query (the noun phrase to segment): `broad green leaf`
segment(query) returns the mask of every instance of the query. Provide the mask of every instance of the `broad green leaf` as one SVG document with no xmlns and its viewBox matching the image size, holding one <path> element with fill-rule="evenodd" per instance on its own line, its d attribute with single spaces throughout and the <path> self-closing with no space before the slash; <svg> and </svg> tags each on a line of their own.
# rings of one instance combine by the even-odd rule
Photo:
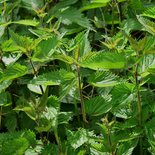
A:
<svg viewBox="0 0 155 155">
<path fill-rule="evenodd" d="M 39 105 L 39 109 L 44 109 L 47 103 L 48 99 L 48 97 L 49 87 L 46 87 L 46 89 L 44 93 L 43 93 L 41 98 L 40 99 Z"/>
<path fill-rule="evenodd" d="M 130 107 L 134 100 L 135 99 L 134 90 L 135 85 L 128 83 L 122 83 L 124 84 L 117 85 L 114 87 L 111 93 L 112 93 L 112 97 L 111 104 L 113 104 L 113 106 L 112 111 L 115 116 L 120 117 L 126 119 L 130 117 L 133 113 L 132 108 L 130 108 Z"/>
<path fill-rule="evenodd" d="M 72 118 L 73 113 L 71 112 L 60 112 L 58 116 L 58 124 L 67 124 L 69 120 L 73 119 Z"/>
<path fill-rule="evenodd" d="M 105 1 L 101 0 L 91 0 L 93 1 L 89 1 L 91 2 L 85 5 L 79 10 L 84 11 L 91 9 L 99 8 L 107 6 L 107 4 L 111 1 L 109 0 L 103 0 Z"/>
<path fill-rule="evenodd" d="M 0 93 L 6 89 L 8 86 L 9 88 L 9 85 L 13 82 L 10 80 L 5 80 L 1 82 L 0 83 Z"/>
<path fill-rule="evenodd" d="M 32 131 L 28 130 L 26 131 L 13 132 L 7 133 L 1 133 L 0 136 L 0 154 L 7 155 L 19 155 L 24 154 L 26 150 L 30 147 L 34 147 L 36 144 L 36 140 L 35 135 Z"/>
<path fill-rule="evenodd" d="M 1 92 L 0 95 L 0 107 L 5 107 L 11 105 L 12 103 L 10 94 L 7 92 Z"/>
<path fill-rule="evenodd" d="M 75 59 L 74 59 L 70 56 L 62 54 L 58 54 L 56 53 L 52 55 L 52 59 L 54 59 L 62 61 L 68 64 L 70 64 L 77 63 Z"/>
<path fill-rule="evenodd" d="M 55 17 L 56 17 L 62 20 L 63 23 L 67 25 L 74 23 L 75 23 L 85 28 L 93 29 L 91 27 L 91 25 L 87 17 L 86 17 L 78 10 L 72 7 L 67 7 L 69 8 L 62 9 L 58 11 L 55 15 Z"/>
<path fill-rule="evenodd" d="M 4 70 L 2 74 L 0 74 L 0 82 L 3 82 L 5 80 L 12 80 L 16 78 L 20 77 L 26 74 L 27 74 L 28 70 L 26 66 L 23 66 L 17 63 L 14 64 L 9 66 Z"/>
<path fill-rule="evenodd" d="M 153 7 L 149 7 L 141 14 L 146 17 L 155 18 L 155 7 L 154 6 Z"/>
<path fill-rule="evenodd" d="M 142 77 L 144 77 L 151 73 L 152 75 L 154 71 L 152 70 L 154 70 L 155 60 L 155 54 L 146 54 L 148 55 L 144 55 L 141 60 L 140 63 L 140 73 Z"/>
<path fill-rule="evenodd" d="M 81 61 L 80 66 L 96 70 L 103 69 L 118 69 L 123 68 L 125 67 L 126 59 L 125 61 L 125 56 L 122 54 L 106 52 L 98 52 L 94 53 L 90 54 L 92 55 L 87 54 L 89 55 L 83 57 Z"/>
<path fill-rule="evenodd" d="M 84 101 L 85 111 L 88 115 L 94 116 L 98 116 L 108 112 L 112 107 L 111 103 L 107 101 L 103 98 L 101 96 L 97 96 L 97 97 L 92 98 L 88 100 L 86 100 Z"/>
<path fill-rule="evenodd" d="M 132 155 L 134 149 L 137 145 L 137 142 L 139 141 L 135 140 L 133 141 L 122 143 L 120 144 L 118 149 L 117 152 L 118 155 Z"/>
<path fill-rule="evenodd" d="M 73 148 L 76 149 L 83 145 L 84 143 L 88 142 L 89 138 L 88 136 L 92 135 L 93 133 L 92 132 L 88 132 L 88 131 L 82 128 L 79 128 L 81 129 L 77 129 L 79 130 L 75 132 L 68 130 L 67 133 L 68 137 L 68 141 Z"/>
<path fill-rule="evenodd" d="M 38 94 L 42 94 L 42 93 L 41 89 L 39 85 L 29 84 L 27 86 L 29 90 L 32 90 L 30 91 L 34 92 Z M 42 85 L 41 88 L 42 86 L 44 92 L 46 90 L 46 86 Z"/>
<path fill-rule="evenodd" d="M 23 52 L 26 53 L 29 51 L 30 53 L 32 45 L 33 41 L 33 39 L 29 37 L 25 36 L 22 36 L 18 34 L 13 32 L 14 31 L 10 31 L 10 34 L 12 39 L 17 47 L 15 48 L 17 48 Z"/>
<path fill-rule="evenodd" d="M 43 75 L 38 75 L 40 76 L 36 77 L 30 81 L 30 84 L 43 85 L 58 85 L 62 82 L 65 81 L 69 81 L 75 78 L 75 77 L 74 73 L 65 71 L 65 70 L 62 69 L 57 71 L 41 74 Z"/>
<path fill-rule="evenodd" d="M 21 6 L 29 10 L 33 10 L 41 8 L 40 9 L 44 6 L 44 4 L 43 0 L 38 0 L 40 1 L 36 0 L 28 0 L 30 1 L 25 0 L 21 0 Z"/>
<path fill-rule="evenodd" d="M 21 106 L 17 106 L 17 107 L 13 109 L 16 111 L 22 111 L 26 113 L 32 120 L 36 120 L 37 113 L 36 112 L 34 108 L 30 106 L 26 106 L 22 107 Z"/>
<path fill-rule="evenodd" d="M 155 31 L 155 23 L 150 20 L 138 15 L 137 16 L 138 21 L 142 24 L 146 31 L 147 31 L 153 35 L 154 35 Z"/>
<path fill-rule="evenodd" d="M 75 47 L 80 49 L 74 51 L 77 51 L 75 52 L 75 56 L 76 58 L 78 54 L 80 58 L 81 57 L 87 54 L 91 51 L 91 48 L 90 43 L 88 39 L 89 31 L 85 32 L 84 31 L 80 33 L 77 33 L 79 34 L 75 37 L 74 41 L 75 39 Z M 77 53 L 78 51 L 79 53 L 80 54 Z"/>
<path fill-rule="evenodd" d="M 11 141 L 7 141 L 3 144 L 2 151 L 1 149 L 0 154 L 7 155 L 11 154 L 13 155 L 17 154 L 18 155 L 24 154 L 24 153 L 29 146 L 29 144 L 28 140 L 22 137 L 17 138 L 19 139 L 15 139 Z"/>
<path fill-rule="evenodd" d="M 113 86 L 120 83 L 120 81 L 118 77 L 118 76 L 115 75 L 110 72 L 104 71 L 106 72 L 100 71 L 97 72 L 91 75 L 88 79 L 88 83 L 89 83 L 94 86 L 97 87 L 108 87 Z"/>
<path fill-rule="evenodd" d="M 35 128 L 35 129 L 40 132 L 46 131 L 44 132 L 46 132 L 50 130 L 52 127 L 54 131 L 56 130 L 58 123 L 58 113 L 57 109 L 56 109 L 52 107 L 46 107 L 45 111 L 43 111 L 40 115 L 39 124 L 40 125 Z"/>
<path fill-rule="evenodd" d="M 71 5 L 76 3 L 78 0 L 63 0 L 61 1 L 49 10 L 48 17 L 47 16 L 48 22 L 47 20 L 48 23 L 52 20 L 56 13 L 57 14 L 58 14 L 60 10 L 61 9 L 65 8 Z"/>
<path fill-rule="evenodd" d="M 49 59 L 55 51 L 56 47 L 59 42 L 57 37 L 56 36 L 52 36 L 45 40 L 43 40 L 38 44 L 36 48 L 32 59 L 40 61 L 45 61 Z"/>
</svg>

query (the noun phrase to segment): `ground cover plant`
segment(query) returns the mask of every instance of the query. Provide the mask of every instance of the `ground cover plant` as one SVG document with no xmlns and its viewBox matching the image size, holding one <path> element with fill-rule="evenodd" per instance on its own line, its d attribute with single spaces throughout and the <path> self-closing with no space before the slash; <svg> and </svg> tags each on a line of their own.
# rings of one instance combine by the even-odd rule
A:
<svg viewBox="0 0 155 155">
<path fill-rule="evenodd" d="M 0 154 L 5 155 L 103 155 L 155 155 L 155 56 L 155 2 L 152 0 L 0 0 L 0 106 Z"/>
</svg>

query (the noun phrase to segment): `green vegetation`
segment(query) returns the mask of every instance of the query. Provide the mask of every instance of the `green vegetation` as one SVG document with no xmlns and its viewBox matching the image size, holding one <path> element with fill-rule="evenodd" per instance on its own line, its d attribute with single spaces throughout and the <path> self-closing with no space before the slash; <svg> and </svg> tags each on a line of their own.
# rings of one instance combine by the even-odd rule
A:
<svg viewBox="0 0 155 155">
<path fill-rule="evenodd" d="M 155 56 L 155 2 L 152 0 L 0 0 L 0 132 L 0 154 L 5 155 L 101 155 L 155 155 Z"/>
</svg>

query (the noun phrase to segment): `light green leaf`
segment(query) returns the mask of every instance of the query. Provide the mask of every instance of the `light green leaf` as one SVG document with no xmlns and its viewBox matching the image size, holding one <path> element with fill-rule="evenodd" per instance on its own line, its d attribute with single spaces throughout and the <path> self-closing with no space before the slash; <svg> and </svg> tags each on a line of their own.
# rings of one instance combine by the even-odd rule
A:
<svg viewBox="0 0 155 155">
<path fill-rule="evenodd" d="M 154 35 L 155 31 L 155 23 L 150 20 L 138 15 L 137 16 L 138 21 L 142 24 L 145 29 L 145 30 Z"/>
<path fill-rule="evenodd" d="M 10 94 L 7 92 L 1 92 L 0 95 L 0 107 L 5 107 L 11 105 L 12 103 Z"/>
<path fill-rule="evenodd" d="M 36 48 L 32 59 L 40 61 L 45 61 L 49 59 L 55 51 L 55 49 L 58 43 L 59 42 L 57 37 L 56 36 L 52 36 L 46 39 L 47 40 L 42 40 L 37 46 Z"/>
<path fill-rule="evenodd" d="M 84 101 L 85 111 L 88 115 L 94 116 L 98 116 L 108 112 L 112 107 L 111 103 L 107 101 L 103 98 L 101 96 L 97 96 L 97 97 L 92 98 L 88 100 L 86 100 Z"/>
<path fill-rule="evenodd" d="M 69 120 L 73 119 L 72 118 L 73 113 L 71 112 L 60 112 L 58 116 L 58 124 L 67 124 Z"/>
<path fill-rule="evenodd" d="M 69 130 L 67 131 L 68 133 L 67 132 L 68 137 L 68 141 L 73 148 L 76 149 L 83 145 L 85 143 L 89 140 L 89 137 L 87 137 L 93 134 L 92 132 L 89 132 L 82 128 L 81 128 L 79 129 L 77 130 L 79 131 L 73 132 Z"/>
<path fill-rule="evenodd" d="M 135 141 L 124 142 L 126 143 L 121 143 L 118 148 L 117 153 L 119 155 L 132 155 L 134 149 L 137 145 L 138 140 L 133 140 Z"/>
<path fill-rule="evenodd" d="M 13 109 L 16 111 L 22 111 L 26 113 L 32 120 L 36 120 L 36 116 L 37 116 L 36 112 L 34 108 L 29 106 L 21 107 L 22 106 L 17 106 L 17 107 Z"/>
<path fill-rule="evenodd" d="M 29 90 L 32 90 L 30 91 L 34 92 L 38 94 L 42 94 L 42 93 L 41 89 L 39 85 L 29 84 L 27 86 Z M 46 86 L 42 85 L 43 91 L 47 90 L 46 89 Z"/>
<path fill-rule="evenodd" d="M 92 1 L 84 6 L 79 10 L 84 11 L 91 9 L 99 8 L 107 6 L 107 4 L 111 1 L 109 0 L 103 0 L 105 1 L 101 0 L 92 0 Z"/>
<path fill-rule="evenodd" d="M 69 8 L 62 9 L 58 11 L 55 15 L 55 17 L 59 18 L 60 19 L 61 19 L 64 24 L 69 25 L 73 23 L 75 23 L 85 28 L 93 29 L 91 27 L 91 25 L 87 17 L 86 17 L 78 10 L 72 7 L 67 7 Z"/>
<path fill-rule="evenodd" d="M 39 23 L 39 22 L 32 20 L 20 20 L 18 21 L 14 21 L 10 23 L 25 25 L 28 26 L 34 26 L 34 27 L 38 25 Z"/>
<path fill-rule="evenodd" d="M 27 68 L 26 66 L 21 65 L 17 63 L 14 64 L 9 66 L 4 70 L 2 74 L 0 74 L 0 82 L 3 82 L 5 80 L 12 80 L 16 78 L 20 77 L 26 74 L 27 74 L 28 69 Z"/>
<path fill-rule="evenodd" d="M 146 17 L 155 18 L 155 7 L 154 6 L 153 7 L 149 7 L 141 14 Z"/>
<path fill-rule="evenodd" d="M 65 71 L 66 70 L 61 69 L 61 70 L 56 71 L 42 74 L 35 78 L 30 81 L 30 84 L 43 85 L 58 85 L 62 82 L 65 81 L 69 81 L 75 78 L 75 77 L 74 73 Z"/>
<path fill-rule="evenodd" d="M 115 75 L 110 72 L 104 71 L 106 72 L 100 71 L 97 72 L 91 75 L 88 79 L 88 83 L 89 83 L 94 86 L 97 87 L 108 87 L 113 86 L 120 83 L 119 77 Z"/>
<path fill-rule="evenodd" d="M 6 80 L 1 82 L 0 83 L 0 93 L 6 89 L 8 86 L 9 88 L 9 85 L 13 82 L 10 80 Z"/>
<path fill-rule="evenodd" d="M 125 58 L 123 54 L 114 53 L 106 52 L 95 52 L 97 53 L 93 53 L 83 57 L 80 64 L 83 68 L 84 67 L 96 70 L 103 69 L 117 69 L 124 68 L 125 66 Z"/>
</svg>

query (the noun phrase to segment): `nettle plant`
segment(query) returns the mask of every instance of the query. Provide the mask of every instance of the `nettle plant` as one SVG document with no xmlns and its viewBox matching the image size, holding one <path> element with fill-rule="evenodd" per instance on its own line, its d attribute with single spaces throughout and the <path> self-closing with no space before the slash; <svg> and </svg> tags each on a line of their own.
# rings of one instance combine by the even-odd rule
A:
<svg viewBox="0 0 155 155">
<path fill-rule="evenodd" d="M 39 154 L 45 155 L 49 154 L 68 155 L 131 155 L 138 154 L 143 155 L 150 154 L 155 155 L 155 96 L 154 92 L 155 60 L 155 11 L 154 2 L 142 0 L 94 0 L 90 1 L 86 0 L 81 1 L 75 0 L 62 0 L 58 1 L 50 0 L 0 0 L 0 79 L 0 154 L 6 155 Z"/>
</svg>

